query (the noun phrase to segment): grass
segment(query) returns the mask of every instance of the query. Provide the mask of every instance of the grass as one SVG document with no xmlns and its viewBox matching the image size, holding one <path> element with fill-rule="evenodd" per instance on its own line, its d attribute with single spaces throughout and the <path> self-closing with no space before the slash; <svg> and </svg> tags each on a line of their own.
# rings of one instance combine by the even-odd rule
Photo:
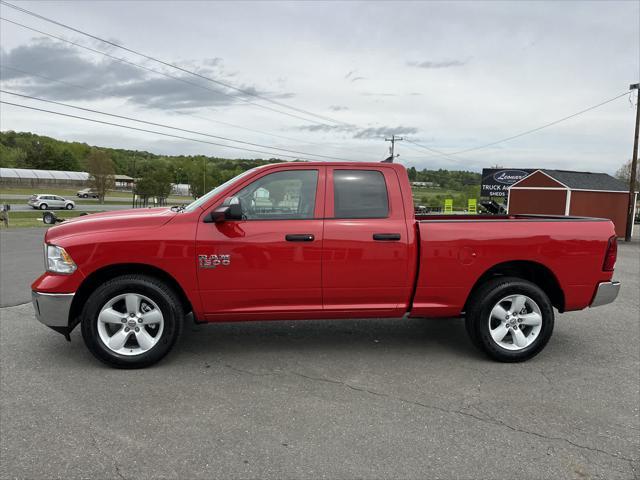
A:
<svg viewBox="0 0 640 480">
<path fill-rule="evenodd" d="M 74 200 L 77 204 L 80 199 L 77 200 L 76 194 L 79 189 L 66 189 L 56 188 L 36 187 L 32 188 L 10 187 L 2 187 L 0 190 L 0 198 L 4 195 L 30 195 L 35 193 L 50 194 L 57 195 Z M 131 192 L 111 191 L 107 193 L 107 197 L 113 197 L 122 198 L 123 204 L 130 203 L 132 196 Z M 172 204 L 177 203 L 188 203 L 192 201 L 192 198 L 188 196 L 173 196 L 168 198 L 167 202 Z M 109 203 L 118 202 L 118 201 L 109 202 Z M 90 199 L 87 203 L 91 203 Z"/>
<path fill-rule="evenodd" d="M 47 227 L 49 226 L 42 221 L 42 216 L 43 212 L 39 211 L 9 211 L 9 228 L 42 227 Z M 60 218 L 68 219 L 80 216 L 81 212 L 67 211 L 55 211 L 55 214 Z M 4 230 L 4 223 L 0 221 L 0 225 Z M 91 213 L 97 213 L 96 211 Z"/>
</svg>

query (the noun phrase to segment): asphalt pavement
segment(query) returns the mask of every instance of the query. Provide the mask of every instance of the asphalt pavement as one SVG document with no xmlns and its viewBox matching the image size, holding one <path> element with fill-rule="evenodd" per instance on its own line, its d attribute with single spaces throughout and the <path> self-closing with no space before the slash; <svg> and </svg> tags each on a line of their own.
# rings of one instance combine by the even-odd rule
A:
<svg viewBox="0 0 640 480">
<path fill-rule="evenodd" d="M 22 194 L 0 193 L 0 197 L 4 199 L 15 200 L 28 200 L 32 195 Z M 117 196 L 106 196 L 104 201 L 131 201 L 131 196 L 127 197 Z M 76 201 L 81 200 L 87 202 L 93 201 L 97 203 L 99 199 L 91 198 L 82 199 L 74 195 L 70 196 L 62 196 L 67 199 Z"/>
<path fill-rule="evenodd" d="M 124 371 L 105 368 L 88 353 L 76 329 L 71 342 L 36 322 L 30 304 L 0 309 L 0 478 L 302 478 L 585 479 L 631 479 L 640 475 L 640 347 L 640 243 L 630 245 L 620 244 L 616 278 L 623 282 L 622 294 L 613 305 L 559 315 L 552 339 L 542 354 L 523 364 L 496 364 L 475 351 L 466 336 L 462 320 L 359 320 L 189 325 L 173 352 L 157 366 L 144 370 Z M 35 278 L 42 269 L 40 245 L 43 230 L 27 230 L 9 240 L 2 230 L 2 288 L 15 283 L 8 295 L 19 302 L 22 277 Z"/>
<path fill-rule="evenodd" d="M 29 199 L 31 195 L 21 194 L 0 193 L 0 198 L 11 200 L 25 200 L 25 203 Z M 127 196 L 105 196 L 105 201 L 110 202 L 127 202 L 132 200 L 131 195 Z M 63 197 L 74 201 L 93 202 L 99 203 L 97 198 L 82 198 L 72 195 Z M 182 197 L 171 197 L 167 200 L 170 202 L 188 203 L 194 200 L 190 197 L 184 196 Z"/>
<path fill-rule="evenodd" d="M 131 205 L 124 205 L 110 204 L 84 204 L 76 205 L 72 211 L 85 211 L 89 212 L 104 211 L 108 211 L 128 209 L 132 208 Z M 39 211 L 30 206 L 26 204 L 10 204 L 11 210 L 9 211 Z M 47 209 L 63 215 L 68 210 L 62 209 Z"/>
<path fill-rule="evenodd" d="M 44 272 L 44 259 L 43 244 L 46 228 L 42 227 L 32 228 L 12 228 L 0 230 L 0 307 L 12 306 L 22 304 L 31 300 L 31 291 L 30 286 L 33 281 Z"/>
</svg>

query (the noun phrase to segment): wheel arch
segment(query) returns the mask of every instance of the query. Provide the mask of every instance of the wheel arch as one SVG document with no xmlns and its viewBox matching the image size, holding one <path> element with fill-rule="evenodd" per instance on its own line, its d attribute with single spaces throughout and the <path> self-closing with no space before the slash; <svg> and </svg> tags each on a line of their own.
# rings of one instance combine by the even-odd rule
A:
<svg viewBox="0 0 640 480">
<path fill-rule="evenodd" d="M 76 292 L 71 305 L 69 315 L 69 332 L 78 324 L 81 311 L 88 297 L 97 286 L 107 281 L 119 276 L 129 274 L 142 274 L 162 280 L 173 289 L 180 299 L 185 313 L 193 312 L 192 304 L 183 289 L 173 276 L 164 270 L 153 265 L 136 263 L 125 263 L 110 265 L 96 270 L 86 277 Z"/>
<path fill-rule="evenodd" d="M 565 307 L 565 295 L 555 274 L 546 266 L 538 262 L 521 260 L 503 262 L 495 265 L 482 274 L 477 280 L 470 291 L 465 302 L 464 310 L 467 311 L 469 301 L 477 290 L 488 280 L 500 276 L 510 276 L 520 278 L 532 282 L 544 291 L 549 298 L 552 304 L 559 312 L 563 312 Z"/>
</svg>

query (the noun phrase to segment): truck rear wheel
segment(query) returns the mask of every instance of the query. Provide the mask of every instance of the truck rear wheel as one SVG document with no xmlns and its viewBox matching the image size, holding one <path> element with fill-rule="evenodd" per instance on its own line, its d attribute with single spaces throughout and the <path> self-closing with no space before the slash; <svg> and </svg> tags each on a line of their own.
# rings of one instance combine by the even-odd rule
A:
<svg viewBox="0 0 640 480">
<path fill-rule="evenodd" d="M 475 292 L 470 300 L 466 318 L 466 329 L 474 345 L 495 360 L 503 362 L 516 362 L 528 360 L 539 353 L 546 345 L 552 335 L 554 324 L 554 314 L 552 304 L 543 290 L 531 282 L 515 277 L 499 277 L 489 281 Z"/>
<path fill-rule="evenodd" d="M 85 344 L 94 356 L 104 363 L 117 368 L 141 368 L 149 366 L 161 360 L 172 348 L 181 332 L 184 314 L 180 300 L 172 289 L 162 282 L 150 276 L 133 274 L 120 276 L 106 282 L 97 288 L 89 297 L 82 311 L 81 329 Z"/>
</svg>

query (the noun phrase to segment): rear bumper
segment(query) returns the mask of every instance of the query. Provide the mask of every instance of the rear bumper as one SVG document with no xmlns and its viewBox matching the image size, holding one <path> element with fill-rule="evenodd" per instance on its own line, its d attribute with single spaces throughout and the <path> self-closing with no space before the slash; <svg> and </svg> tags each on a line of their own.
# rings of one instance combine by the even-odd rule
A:
<svg viewBox="0 0 640 480">
<path fill-rule="evenodd" d="M 32 291 L 32 300 L 37 320 L 50 327 L 60 327 L 67 328 L 69 325 L 69 315 L 74 293 L 61 294 L 45 293 Z"/>
<path fill-rule="evenodd" d="M 621 284 L 619 281 L 613 281 L 611 282 L 600 282 L 596 290 L 596 292 L 590 305 L 592 307 L 600 306 L 611 303 L 617 298 Z"/>
</svg>

